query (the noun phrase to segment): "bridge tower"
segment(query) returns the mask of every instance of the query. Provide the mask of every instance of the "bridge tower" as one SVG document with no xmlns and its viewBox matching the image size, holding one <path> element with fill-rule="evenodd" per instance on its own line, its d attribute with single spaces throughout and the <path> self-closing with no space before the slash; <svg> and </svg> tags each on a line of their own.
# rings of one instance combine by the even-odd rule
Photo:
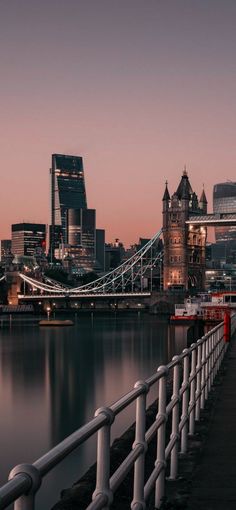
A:
<svg viewBox="0 0 236 510">
<path fill-rule="evenodd" d="M 205 248 L 207 231 L 205 227 L 185 224 L 189 216 L 206 214 L 207 210 L 207 201 L 204 189 L 199 200 L 195 192 L 193 192 L 186 170 L 184 170 L 178 187 L 175 193 L 170 197 L 167 182 L 163 198 L 163 227 L 164 249 L 164 277 L 163 279 L 164 291 L 172 288 L 197 291 L 204 290 L 205 284 Z"/>
</svg>

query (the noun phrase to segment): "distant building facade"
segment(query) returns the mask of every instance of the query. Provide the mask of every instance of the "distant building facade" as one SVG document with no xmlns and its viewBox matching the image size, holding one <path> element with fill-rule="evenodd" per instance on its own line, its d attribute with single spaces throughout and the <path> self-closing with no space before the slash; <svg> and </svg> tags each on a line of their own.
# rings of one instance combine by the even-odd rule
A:
<svg viewBox="0 0 236 510">
<path fill-rule="evenodd" d="M 236 213 L 236 182 L 230 182 L 215 184 L 213 190 L 213 213 Z M 224 227 L 217 226 L 215 229 L 215 234 L 216 242 L 223 242 L 236 241 L 236 226 L 222 226 Z"/>
<path fill-rule="evenodd" d="M 36 252 L 39 248 L 45 251 L 46 247 L 46 224 L 26 223 L 12 224 L 12 255 L 30 256 L 34 256 Z"/>
<path fill-rule="evenodd" d="M 105 245 L 105 270 L 108 271 L 112 270 L 119 266 L 121 263 L 125 253 L 125 249 L 124 248 L 123 243 L 119 242 L 119 239 L 117 238 L 114 243 L 109 243 Z"/>
<path fill-rule="evenodd" d="M 105 270 L 105 230 L 103 229 L 96 229 L 96 258 L 97 270 L 104 272 Z"/>
<path fill-rule="evenodd" d="M 163 284 L 164 290 L 173 289 L 188 290 L 192 289 L 197 290 L 203 290 L 205 286 L 205 259 L 206 229 L 207 228 L 193 225 L 188 226 L 186 223 L 190 215 L 199 215 L 207 213 L 207 202 L 204 189 L 199 200 L 195 192 L 193 192 L 186 170 L 184 172 L 178 187 L 175 193 L 170 197 L 167 185 L 166 186 L 163 198 L 163 228 L 164 250 L 163 275 Z"/>
<path fill-rule="evenodd" d="M 11 240 L 7 239 L 8 240 L 4 239 L 6 240 L 0 240 L 0 262 L 4 261 L 10 254 L 11 252 Z"/>
</svg>

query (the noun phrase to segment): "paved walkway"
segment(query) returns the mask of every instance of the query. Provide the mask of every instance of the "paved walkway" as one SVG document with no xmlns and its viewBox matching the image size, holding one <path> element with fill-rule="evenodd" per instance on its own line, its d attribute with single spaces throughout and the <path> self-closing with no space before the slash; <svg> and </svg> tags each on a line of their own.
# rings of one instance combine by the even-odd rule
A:
<svg viewBox="0 0 236 510">
<path fill-rule="evenodd" d="M 222 384 L 217 391 L 217 398 L 209 426 L 209 432 L 202 456 L 194 477 L 187 506 L 188 510 L 236 510 L 236 335 L 235 335 L 231 342 L 225 365 L 226 369 L 223 376 Z"/>
</svg>

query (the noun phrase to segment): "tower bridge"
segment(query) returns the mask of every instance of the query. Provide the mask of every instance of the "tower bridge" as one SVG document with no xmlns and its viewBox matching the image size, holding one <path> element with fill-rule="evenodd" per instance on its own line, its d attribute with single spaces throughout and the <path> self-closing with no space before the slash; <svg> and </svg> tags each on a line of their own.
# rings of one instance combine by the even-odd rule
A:
<svg viewBox="0 0 236 510">
<path fill-rule="evenodd" d="M 204 189 L 203 189 L 199 200 L 197 195 L 193 190 L 185 169 L 176 191 L 170 196 L 167 183 L 163 197 L 163 232 L 164 248 L 163 271 L 163 286 L 164 290 L 170 290 L 177 287 L 186 290 L 201 291 L 205 289 L 205 276 L 206 260 L 205 251 L 208 226 L 229 226 L 236 225 L 236 214 L 225 213 L 221 214 L 207 214 L 207 200 Z"/>
<path fill-rule="evenodd" d="M 19 277 L 24 283 L 23 292 L 18 293 L 19 301 L 39 301 L 49 299 L 55 300 L 97 297 L 104 298 L 117 297 L 150 297 L 154 289 L 154 278 L 158 273 L 159 283 L 159 290 L 167 291 L 203 291 L 205 287 L 205 254 L 207 234 L 207 226 L 229 226 L 236 225 L 236 214 L 229 213 L 213 214 L 207 213 L 207 201 L 204 188 L 199 199 L 192 187 L 185 169 L 176 191 L 170 197 L 167 182 L 162 200 L 163 204 L 163 226 L 141 249 L 115 269 L 98 278 L 91 283 L 73 288 L 57 282 L 43 275 L 39 280 L 33 278 L 26 273 L 19 273 Z M 158 250 L 157 246 L 161 236 L 164 243 L 163 251 Z"/>
</svg>

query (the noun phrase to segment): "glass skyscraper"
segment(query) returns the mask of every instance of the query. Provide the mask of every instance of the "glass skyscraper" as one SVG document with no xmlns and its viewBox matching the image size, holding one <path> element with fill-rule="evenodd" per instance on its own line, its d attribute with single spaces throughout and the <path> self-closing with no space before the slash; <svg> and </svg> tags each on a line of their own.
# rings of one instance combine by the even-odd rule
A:
<svg viewBox="0 0 236 510">
<path fill-rule="evenodd" d="M 17 224 L 12 224 L 12 251 L 13 255 L 28 256 L 34 256 L 37 248 L 41 248 L 45 252 L 46 244 L 46 224 L 24 223 Z"/>
<path fill-rule="evenodd" d="M 223 183 L 215 184 L 213 190 L 213 213 L 236 213 L 236 182 L 227 181 Z M 236 226 L 224 226 L 220 227 L 215 227 L 215 234 L 216 242 L 236 241 Z"/>
<path fill-rule="evenodd" d="M 52 255 L 57 247 L 59 236 L 64 244 L 68 243 L 68 236 L 67 219 L 68 209 L 87 209 L 87 203 L 85 185 L 83 165 L 82 157 L 69 155 L 53 154 L 52 156 L 51 179 L 51 232 L 50 247 Z M 57 234 L 60 228 L 60 236 Z"/>
</svg>

